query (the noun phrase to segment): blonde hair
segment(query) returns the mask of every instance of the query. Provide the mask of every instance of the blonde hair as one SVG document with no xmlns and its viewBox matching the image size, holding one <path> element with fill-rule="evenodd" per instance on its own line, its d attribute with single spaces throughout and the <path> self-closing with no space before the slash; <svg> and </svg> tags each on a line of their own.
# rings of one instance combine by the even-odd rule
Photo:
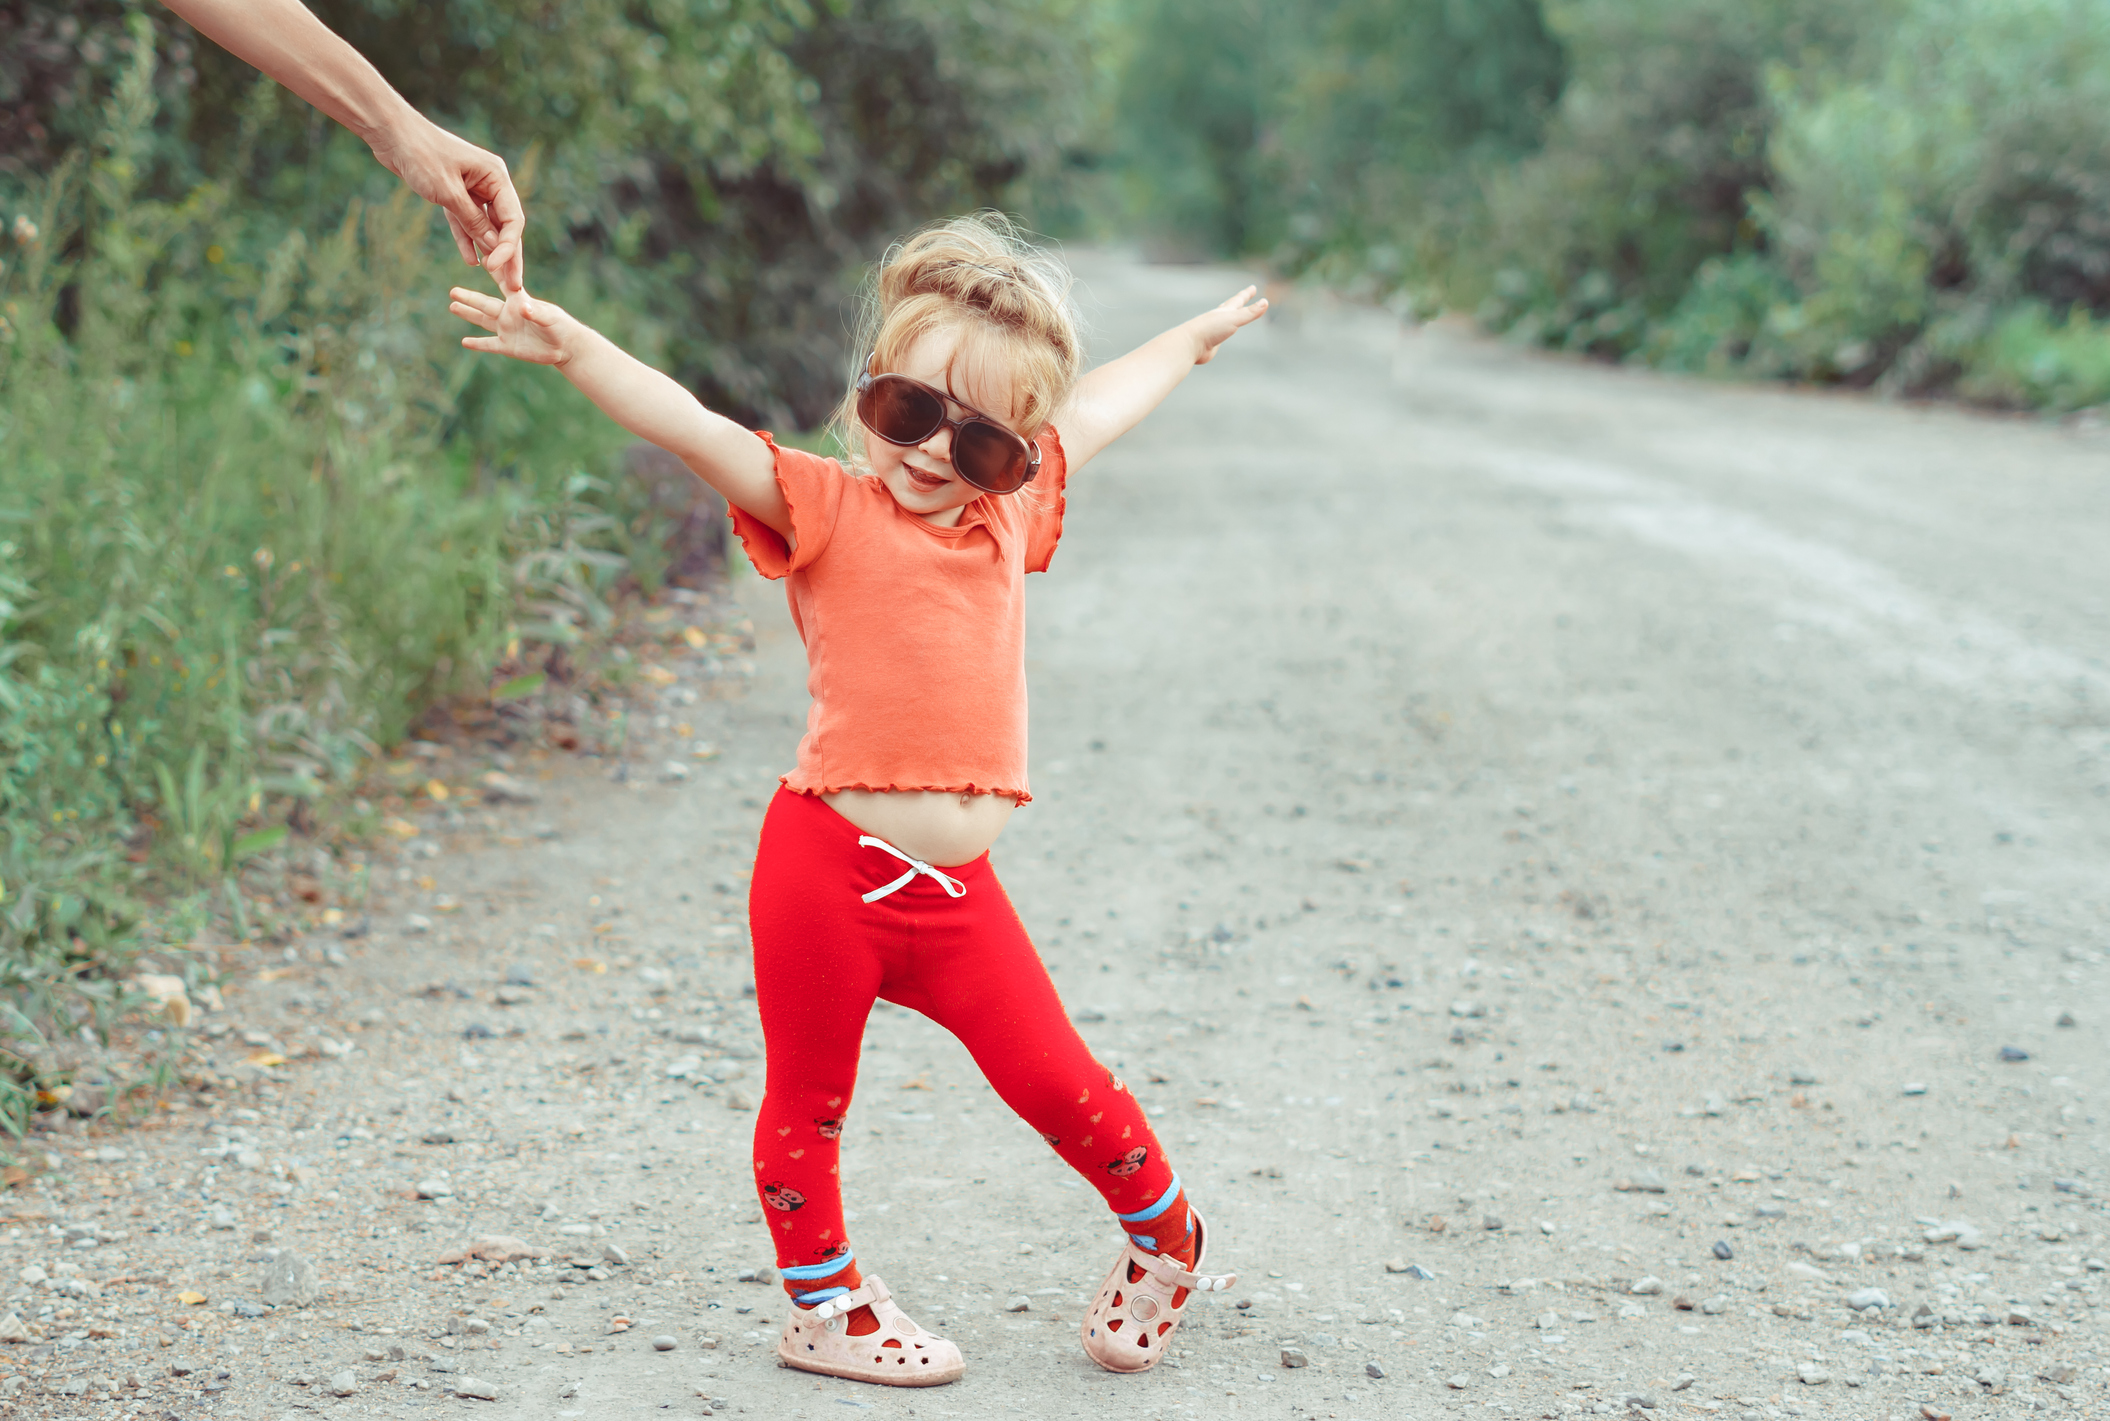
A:
<svg viewBox="0 0 2110 1421">
<path fill-rule="evenodd" d="M 932 223 L 890 247 L 867 284 L 857 334 L 856 356 L 876 374 L 896 370 L 918 340 L 933 331 L 957 330 L 961 337 L 945 373 L 995 357 L 1010 375 L 1012 408 L 985 412 L 1008 421 L 1029 439 L 1036 437 L 1068 399 L 1084 367 L 1082 326 L 1070 297 L 1072 277 L 1060 260 L 1030 243 L 1011 220 L 1001 213 L 984 211 Z M 832 420 L 832 430 L 853 465 L 863 463 L 865 453 L 853 382 Z"/>
</svg>

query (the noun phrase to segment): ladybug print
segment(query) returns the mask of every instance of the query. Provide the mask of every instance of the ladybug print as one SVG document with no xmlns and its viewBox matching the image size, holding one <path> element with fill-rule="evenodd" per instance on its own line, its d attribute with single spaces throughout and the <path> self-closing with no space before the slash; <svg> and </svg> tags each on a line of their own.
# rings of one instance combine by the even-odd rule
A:
<svg viewBox="0 0 2110 1421">
<path fill-rule="evenodd" d="M 1149 1156 L 1147 1147 L 1138 1146 L 1117 1159 L 1103 1166 L 1107 1172 L 1117 1177 L 1126 1178 L 1138 1173 Z"/>
<path fill-rule="evenodd" d="M 819 1119 L 814 1122 L 818 1133 L 824 1139 L 833 1140 L 839 1138 L 843 1127 L 843 1120 L 839 1117 L 834 1118 Z"/>
<path fill-rule="evenodd" d="M 841 1256 L 850 1252 L 850 1245 L 844 1240 L 831 1245 L 825 1245 L 814 1250 L 814 1257 L 819 1260 L 825 1260 Z"/>
<path fill-rule="evenodd" d="M 807 1202 L 804 1195 L 789 1186 L 774 1182 L 764 1184 L 761 1192 L 770 1207 L 787 1213 L 799 1209 Z"/>
<path fill-rule="evenodd" d="M 1046 1144 L 1051 1148 L 1059 1148 L 1061 1144 L 1061 1140 L 1058 1136 L 1044 1132 L 1043 1131 L 1041 1136 Z"/>
</svg>

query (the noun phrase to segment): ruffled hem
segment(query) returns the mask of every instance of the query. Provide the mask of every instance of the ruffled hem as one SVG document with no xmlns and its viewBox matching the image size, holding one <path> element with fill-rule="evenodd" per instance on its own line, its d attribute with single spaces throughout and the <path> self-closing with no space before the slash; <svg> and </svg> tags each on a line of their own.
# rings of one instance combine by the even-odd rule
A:
<svg viewBox="0 0 2110 1421">
<path fill-rule="evenodd" d="M 825 782 L 818 788 L 792 784 L 793 772 L 779 777 L 779 784 L 795 793 L 819 796 L 852 790 L 875 793 L 924 792 L 997 795 L 1013 798 L 1020 805 L 1031 802 L 1033 797 L 1024 789 L 982 786 L 971 783 L 953 784 L 873 784 L 860 781 L 830 784 Z"/>
</svg>

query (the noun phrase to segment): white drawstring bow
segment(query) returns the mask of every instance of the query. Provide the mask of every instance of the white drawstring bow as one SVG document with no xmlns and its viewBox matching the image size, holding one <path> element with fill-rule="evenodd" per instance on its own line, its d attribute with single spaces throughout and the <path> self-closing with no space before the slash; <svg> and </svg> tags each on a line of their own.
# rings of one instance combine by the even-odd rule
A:
<svg viewBox="0 0 2110 1421">
<path fill-rule="evenodd" d="M 920 874 L 933 878 L 952 899 L 964 897 L 966 890 L 964 884 L 929 864 L 904 853 L 887 841 L 870 835 L 861 835 L 858 841 L 859 846 L 878 848 L 910 866 L 910 870 L 888 884 L 860 896 L 868 905 L 908 885 Z"/>
</svg>

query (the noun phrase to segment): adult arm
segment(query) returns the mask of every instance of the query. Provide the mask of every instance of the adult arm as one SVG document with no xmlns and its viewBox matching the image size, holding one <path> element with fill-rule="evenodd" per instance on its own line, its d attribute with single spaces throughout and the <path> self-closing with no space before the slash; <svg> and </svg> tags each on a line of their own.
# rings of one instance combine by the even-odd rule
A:
<svg viewBox="0 0 2110 1421">
<path fill-rule="evenodd" d="M 549 301 L 529 301 L 524 290 L 504 300 L 461 287 L 451 291 L 451 312 L 491 334 L 462 338 L 464 347 L 555 367 L 611 418 L 642 440 L 672 452 L 723 497 L 791 541 L 793 534 L 790 508 L 777 481 L 771 448 L 741 425 L 708 409 L 678 382 L 641 362 Z"/>
<path fill-rule="evenodd" d="M 432 124 L 395 91 L 372 65 L 297 0 L 163 0 L 200 33 L 291 90 L 366 141 L 377 159 L 420 196 L 442 208 L 465 261 L 486 266 L 508 292 L 522 288 L 524 211 L 502 159 Z"/>
<path fill-rule="evenodd" d="M 1055 420 L 1072 472 L 1138 424 L 1197 366 L 1209 363 L 1223 344 L 1240 329 L 1258 319 L 1268 307 L 1267 299 L 1252 300 L 1258 289 L 1250 285 L 1215 308 L 1176 326 L 1115 360 L 1094 369 L 1080 381 L 1066 410 Z"/>
</svg>

